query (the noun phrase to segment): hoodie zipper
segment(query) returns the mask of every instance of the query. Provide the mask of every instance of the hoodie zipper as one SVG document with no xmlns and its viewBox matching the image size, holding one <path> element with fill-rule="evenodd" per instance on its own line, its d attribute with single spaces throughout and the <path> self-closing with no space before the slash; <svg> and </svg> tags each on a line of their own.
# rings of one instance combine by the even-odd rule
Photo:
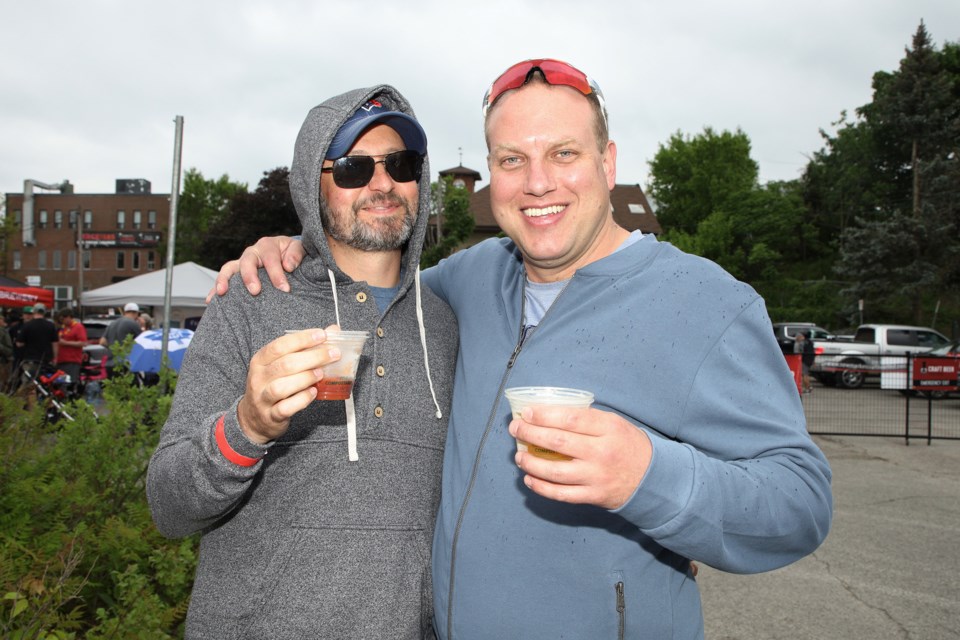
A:
<svg viewBox="0 0 960 640">
<path fill-rule="evenodd" d="M 615 584 L 616 598 L 616 607 L 619 619 L 618 626 L 618 640 L 623 640 L 625 632 L 625 608 L 624 585 L 623 581 L 619 581 Z"/>
<path fill-rule="evenodd" d="M 525 343 L 540 325 L 546 320 L 556 303 L 564 293 L 569 285 L 569 281 L 557 295 L 553 302 L 544 315 L 539 324 L 534 326 L 525 324 L 526 288 L 526 276 L 524 271 L 521 302 L 520 328 L 516 346 L 509 359 L 500 383 L 497 395 L 488 417 L 484 432 L 479 443 L 470 478 L 458 515 L 451 545 L 451 554 L 448 596 L 447 619 L 447 640 L 454 640 L 452 628 L 456 558 L 459 536 L 463 522 L 466 508 L 470 500 L 477 476 L 481 455 L 495 420 L 501 400 L 513 366 L 520 354 Z"/>
</svg>

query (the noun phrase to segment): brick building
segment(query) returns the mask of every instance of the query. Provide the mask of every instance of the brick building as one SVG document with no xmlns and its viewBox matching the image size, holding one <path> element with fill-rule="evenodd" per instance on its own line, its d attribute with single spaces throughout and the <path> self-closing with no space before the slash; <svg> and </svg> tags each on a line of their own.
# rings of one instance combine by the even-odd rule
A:
<svg viewBox="0 0 960 640">
<path fill-rule="evenodd" d="M 142 179 L 117 179 L 114 194 L 75 194 L 71 184 L 48 185 L 29 180 L 25 181 L 24 193 L 6 193 L 6 215 L 13 220 L 13 227 L 6 240 L 4 275 L 19 281 L 53 290 L 57 308 L 77 305 L 80 293 L 164 267 L 165 241 L 170 209 L 168 194 L 152 194 L 150 182 Z M 37 193 L 38 188 L 56 192 Z"/>
</svg>

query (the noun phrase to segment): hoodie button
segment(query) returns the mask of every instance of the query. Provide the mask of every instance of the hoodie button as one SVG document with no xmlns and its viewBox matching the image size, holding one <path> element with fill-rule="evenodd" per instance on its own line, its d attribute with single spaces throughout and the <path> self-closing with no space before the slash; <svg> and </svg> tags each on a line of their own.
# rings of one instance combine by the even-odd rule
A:
<svg viewBox="0 0 960 640">
<path fill-rule="evenodd" d="M 381 365 L 377 367 L 376 372 L 379 377 L 383 377 L 385 374 L 385 368 Z"/>
<path fill-rule="evenodd" d="M 356 298 L 358 302 L 362 303 L 366 302 L 367 298 L 367 294 L 366 293 L 361 291 L 361 292 L 357 293 Z"/>
<path fill-rule="evenodd" d="M 377 418 L 382 418 L 384 413 L 383 409 L 381 406 L 377 406 L 375 409 L 374 413 Z"/>
<path fill-rule="evenodd" d="M 378 327 L 376 331 L 376 333 L 378 337 L 383 338 L 385 333 L 382 327 Z"/>
</svg>

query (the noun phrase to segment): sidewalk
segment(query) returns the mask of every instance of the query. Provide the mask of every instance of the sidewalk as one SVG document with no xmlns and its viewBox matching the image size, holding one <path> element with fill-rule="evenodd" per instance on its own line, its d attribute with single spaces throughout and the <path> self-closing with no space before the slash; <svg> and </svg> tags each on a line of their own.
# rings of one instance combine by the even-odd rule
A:
<svg viewBox="0 0 960 640">
<path fill-rule="evenodd" d="M 702 566 L 698 579 L 703 599 L 706 636 L 709 640 L 740 639 L 880 640 L 884 639 L 939 640 L 960 637 L 960 441 L 913 442 L 907 447 L 901 438 L 816 436 L 815 440 L 827 456 L 833 469 L 834 517 L 832 531 L 816 553 L 784 569 L 754 576 L 731 575 Z"/>
</svg>

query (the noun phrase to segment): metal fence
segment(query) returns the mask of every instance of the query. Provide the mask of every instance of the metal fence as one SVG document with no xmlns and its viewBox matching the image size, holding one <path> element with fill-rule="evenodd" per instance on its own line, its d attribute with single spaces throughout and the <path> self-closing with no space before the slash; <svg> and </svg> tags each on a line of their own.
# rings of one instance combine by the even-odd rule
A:
<svg viewBox="0 0 960 640">
<path fill-rule="evenodd" d="M 960 392 L 943 390 L 937 385 L 944 385 L 952 368 L 954 385 L 959 362 L 957 358 L 930 360 L 922 356 L 884 357 L 870 366 L 857 369 L 863 376 L 860 388 L 846 388 L 838 377 L 845 374 L 839 371 L 834 378 L 824 373 L 813 379 L 811 392 L 801 394 L 809 433 L 822 435 L 849 435 L 900 437 L 908 444 L 911 440 L 960 439 Z"/>
</svg>

